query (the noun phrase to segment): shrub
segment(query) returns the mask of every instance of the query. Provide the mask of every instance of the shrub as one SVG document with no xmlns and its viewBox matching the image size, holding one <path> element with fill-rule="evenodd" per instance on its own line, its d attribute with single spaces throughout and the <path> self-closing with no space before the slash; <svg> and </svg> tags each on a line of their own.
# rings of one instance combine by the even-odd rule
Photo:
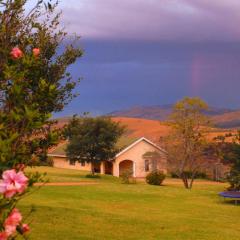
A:
<svg viewBox="0 0 240 240">
<path fill-rule="evenodd" d="M 23 217 L 20 211 L 16 208 L 16 204 L 25 196 L 30 193 L 31 188 L 33 187 L 34 183 L 39 182 L 44 182 L 41 175 L 37 173 L 32 173 L 27 177 L 24 172 L 25 164 L 18 164 L 15 169 L 7 170 L 3 172 L 2 176 L 0 176 L 1 185 L 0 192 L 0 213 L 1 211 L 0 220 L 0 240 L 21 239 L 19 238 L 21 235 L 22 239 L 28 239 L 26 234 L 30 231 L 30 227 L 23 221 Z M 33 211 L 33 207 L 28 214 L 28 218 Z"/>
<path fill-rule="evenodd" d="M 32 166 L 47 166 L 52 167 L 54 166 L 54 162 L 52 157 L 47 157 L 45 161 L 45 159 L 42 160 L 37 158 L 32 160 L 31 163 Z"/>
<path fill-rule="evenodd" d="M 121 177 L 122 183 L 125 184 L 129 184 L 133 183 L 132 184 L 136 183 L 136 181 L 134 177 L 132 176 L 133 174 L 133 172 L 129 170 L 127 170 L 123 172 L 120 177 Z"/>
<path fill-rule="evenodd" d="M 162 171 L 156 170 L 157 171 L 153 171 L 149 173 L 146 177 L 146 182 L 151 185 L 161 185 L 164 180 L 166 176 Z"/>
<path fill-rule="evenodd" d="M 98 178 L 102 178 L 101 177 L 100 175 L 92 174 L 88 174 L 84 177 L 89 178 L 96 178 L 94 179 Z"/>
</svg>

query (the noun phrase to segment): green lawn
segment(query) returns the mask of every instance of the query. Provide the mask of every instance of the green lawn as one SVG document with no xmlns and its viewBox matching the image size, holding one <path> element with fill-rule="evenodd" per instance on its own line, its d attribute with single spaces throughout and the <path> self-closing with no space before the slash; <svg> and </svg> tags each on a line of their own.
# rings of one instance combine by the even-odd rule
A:
<svg viewBox="0 0 240 240">
<path fill-rule="evenodd" d="M 103 179 L 97 180 L 98 184 L 85 186 L 46 186 L 42 188 L 22 201 L 19 207 L 26 213 L 30 205 L 34 205 L 36 209 L 31 218 L 32 222 L 32 228 L 31 239 L 38 240 L 68 240 L 90 239 L 94 240 L 103 239 L 115 240 L 131 239 L 154 240 L 158 239 L 165 240 L 171 239 L 178 240 L 235 240 L 239 239 L 240 233 L 240 205 L 236 206 L 231 203 L 224 203 L 216 194 L 224 188 L 223 184 L 215 185 L 200 183 L 194 186 L 193 191 L 186 190 L 179 184 L 171 184 L 161 187 L 151 186 L 141 183 L 130 185 L 121 184 L 118 179 L 111 177 L 104 177 Z M 86 173 L 70 170 L 64 170 L 49 168 L 40 168 L 37 170 L 49 172 L 49 179 L 52 181 L 64 182 L 77 181 L 90 181 L 82 176 Z"/>
</svg>

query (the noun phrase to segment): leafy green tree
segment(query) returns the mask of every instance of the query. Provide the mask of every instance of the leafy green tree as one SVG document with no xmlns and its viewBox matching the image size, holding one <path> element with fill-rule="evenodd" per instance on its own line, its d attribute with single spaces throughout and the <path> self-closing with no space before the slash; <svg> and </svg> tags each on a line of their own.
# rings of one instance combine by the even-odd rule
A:
<svg viewBox="0 0 240 240">
<path fill-rule="evenodd" d="M 61 111 L 68 102 L 74 97 L 73 90 L 78 80 L 74 80 L 67 70 L 68 66 L 74 63 L 78 58 L 82 56 L 82 50 L 74 46 L 75 37 L 68 45 L 66 40 L 67 34 L 59 25 L 59 21 L 61 13 L 56 11 L 59 2 L 37 0 L 35 6 L 27 12 L 27 4 L 33 1 L 27 0 L 0 0 L 0 169 L 11 168 L 20 162 L 29 165 L 36 159 L 46 160 L 46 149 L 57 142 L 60 133 L 51 126 L 55 123 L 50 121 L 51 113 Z"/>
<path fill-rule="evenodd" d="M 94 164 L 102 163 L 100 162 L 113 159 L 119 150 L 116 145 L 118 140 L 124 132 L 124 128 L 118 123 L 113 121 L 108 117 L 98 117 L 94 118 L 88 117 L 78 118 L 75 116 L 70 122 L 65 131 L 65 135 L 68 139 L 69 143 L 66 150 L 67 156 L 70 161 L 74 161 L 91 163 L 92 169 L 92 174 L 94 174 Z"/>
<path fill-rule="evenodd" d="M 168 157 L 169 165 L 171 171 L 176 173 L 182 180 L 184 184 L 185 188 L 191 189 L 196 175 L 199 169 L 204 166 L 204 161 L 202 161 L 207 142 L 205 136 L 208 129 L 209 121 L 207 117 L 202 112 L 208 108 L 206 103 L 199 98 L 192 98 L 186 97 L 180 101 L 176 103 L 172 114 L 170 118 L 170 125 L 172 126 L 172 130 L 169 137 L 166 140 L 166 145 L 165 147 L 168 153 Z M 188 177 L 190 172 L 190 178 Z"/>
<path fill-rule="evenodd" d="M 225 163 L 227 162 L 231 164 L 231 168 L 229 173 L 226 178 L 230 185 L 229 190 L 235 190 L 239 191 L 240 189 L 240 147 L 239 143 L 238 143 L 234 142 L 236 143 L 227 143 L 223 151 L 223 159 Z"/>
<path fill-rule="evenodd" d="M 224 136 L 218 136 L 216 137 L 212 147 L 218 155 L 220 159 L 221 159 L 223 164 L 228 164 L 226 165 L 231 166 L 231 168 L 229 172 L 226 177 L 226 179 L 229 183 L 230 185 L 229 190 L 235 190 L 239 191 L 240 189 L 240 131 L 239 131 L 235 134 L 231 133 L 227 134 Z"/>
</svg>

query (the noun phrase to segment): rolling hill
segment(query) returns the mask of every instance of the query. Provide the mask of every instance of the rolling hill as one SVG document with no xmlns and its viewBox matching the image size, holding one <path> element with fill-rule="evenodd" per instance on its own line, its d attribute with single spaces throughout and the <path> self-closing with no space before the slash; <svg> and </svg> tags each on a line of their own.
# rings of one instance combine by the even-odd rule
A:
<svg viewBox="0 0 240 240">
<path fill-rule="evenodd" d="M 141 137 L 145 137 L 154 142 L 161 145 L 161 137 L 167 136 L 170 132 L 170 127 L 162 121 L 139 118 L 116 117 L 112 117 L 112 121 L 119 122 L 126 127 L 126 133 L 120 139 L 117 145 L 121 148 L 125 147 L 129 145 L 137 139 Z M 210 140 L 217 136 L 222 135 L 229 133 L 233 133 L 236 131 L 233 129 L 226 129 L 212 128 L 208 135 L 208 139 Z M 53 147 L 49 149 L 49 153 L 56 154 L 65 154 L 66 141 L 61 141 L 58 145 Z M 68 123 L 70 118 L 66 117 L 67 118 L 59 118 L 58 121 L 57 128 L 61 128 Z"/>
<path fill-rule="evenodd" d="M 158 106 L 143 106 L 133 107 L 125 110 L 117 111 L 109 113 L 110 116 L 115 117 L 141 118 L 143 119 L 158 120 L 163 121 L 167 120 L 172 111 L 173 105 L 160 105 Z M 204 112 L 207 115 L 211 118 L 213 123 L 216 127 L 223 128 L 233 128 L 240 127 L 240 110 L 235 110 L 231 109 L 223 108 L 210 107 L 209 110 Z"/>
<path fill-rule="evenodd" d="M 125 134 L 126 137 L 131 138 L 135 138 L 145 137 L 155 142 L 159 141 L 159 138 L 168 135 L 168 134 L 170 130 L 169 126 L 168 126 L 162 122 L 155 120 L 151 120 L 139 118 L 133 118 L 119 117 L 115 117 L 111 119 L 114 121 L 119 122 L 123 125 L 126 126 L 127 130 Z"/>
<path fill-rule="evenodd" d="M 152 120 L 140 118 L 136 118 L 118 117 L 112 117 L 112 121 L 119 122 L 126 127 L 126 131 L 125 136 L 128 139 L 134 140 L 134 139 L 142 137 L 146 137 L 154 141 L 158 140 L 160 136 L 166 136 L 169 132 L 169 127 L 163 122 L 161 122 L 157 120 Z M 71 117 L 66 117 L 64 118 L 58 118 L 57 120 L 58 122 L 56 128 L 61 128 L 69 122 L 70 118 Z"/>
<path fill-rule="evenodd" d="M 170 131 L 170 127 L 163 121 L 154 120 L 139 118 L 117 117 L 112 117 L 112 120 L 116 122 L 120 122 L 122 125 L 126 126 L 126 132 L 123 141 L 124 143 L 127 138 L 130 141 L 134 140 L 141 137 L 145 137 L 155 142 L 158 142 L 160 137 L 163 137 L 168 135 Z M 209 134 L 209 139 L 211 139 L 219 135 L 224 135 L 227 133 L 233 132 L 237 131 L 234 129 L 230 129 L 216 128 L 212 127 Z M 58 119 L 58 127 L 60 128 L 67 124 L 70 118 L 62 118 Z"/>
<path fill-rule="evenodd" d="M 217 126 L 221 128 L 235 128 L 240 127 L 240 110 L 236 111 L 234 111 L 226 113 L 219 115 L 213 116 L 212 119 L 214 123 L 216 123 Z"/>
<path fill-rule="evenodd" d="M 155 142 L 159 142 L 160 138 L 166 136 L 170 133 L 170 127 L 163 122 L 156 120 L 152 120 L 137 118 L 116 117 L 112 117 L 113 121 L 119 122 L 127 127 L 127 131 L 125 135 L 127 137 L 132 139 L 136 138 L 145 137 Z M 211 128 L 209 133 L 208 134 L 208 139 L 210 140 L 217 136 L 235 132 L 237 130 L 231 129 L 227 129 Z"/>
</svg>

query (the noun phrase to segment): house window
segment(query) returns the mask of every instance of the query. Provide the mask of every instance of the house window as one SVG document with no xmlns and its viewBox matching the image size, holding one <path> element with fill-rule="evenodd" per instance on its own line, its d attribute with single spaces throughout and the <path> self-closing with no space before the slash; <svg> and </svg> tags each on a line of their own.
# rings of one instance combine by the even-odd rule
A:
<svg viewBox="0 0 240 240">
<path fill-rule="evenodd" d="M 149 164 L 150 166 L 149 160 L 145 160 L 145 172 L 148 172 L 149 170 Z"/>
<path fill-rule="evenodd" d="M 69 160 L 69 165 L 73 165 L 73 166 L 77 163 L 75 161 L 71 160 Z"/>
<path fill-rule="evenodd" d="M 84 167 L 85 166 L 85 162 L 81 162 L 81 166 Z"/>
</svg>

